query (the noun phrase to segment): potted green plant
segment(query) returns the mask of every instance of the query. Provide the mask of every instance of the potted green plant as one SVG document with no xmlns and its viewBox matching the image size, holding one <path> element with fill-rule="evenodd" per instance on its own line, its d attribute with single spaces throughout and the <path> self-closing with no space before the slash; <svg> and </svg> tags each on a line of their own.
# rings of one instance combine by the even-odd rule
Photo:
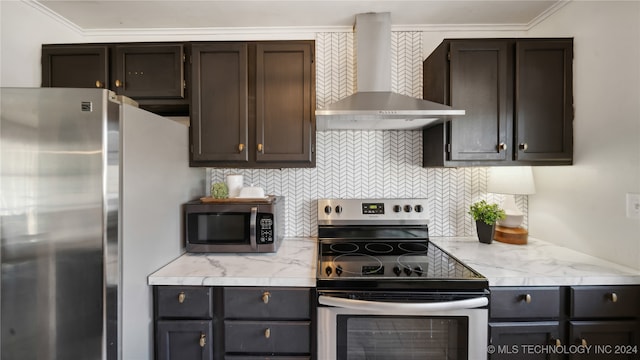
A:
<svg viewBox="0 0 640 360">
<path fill-rule="evenodd" d="M 473 218 L 476 223 L 479 242 L 490 244 L 492 241 L 496 222 L 505 218 L 505 211 L 498 206 L 500 205 L 493 203 L 489 204 L 484 200 L 482 200 L 471 204 L 469 213 Z"/>
</svg>

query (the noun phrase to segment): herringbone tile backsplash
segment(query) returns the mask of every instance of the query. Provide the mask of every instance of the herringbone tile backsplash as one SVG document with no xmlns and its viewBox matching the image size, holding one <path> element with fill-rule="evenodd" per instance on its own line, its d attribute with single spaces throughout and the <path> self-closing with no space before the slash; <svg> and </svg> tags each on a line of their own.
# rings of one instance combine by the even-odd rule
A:
<svg viewBox="0 0 640 360">
<path fill-rule="evenodd" d="M 483 199 L 493 202 L 501 202 L 501 195 L 486 194 L 487 168 L 429 169 L 422 168 L 422 133 L 418 131 L 330 131 L 317 133 L 316 156 L 316 168 L 282 169 L 229 169 L 211 168 L 207 170 L 208 182 L 224 181 L 226 174 L 243 174 L 245 185 L 262 186 L 267 194 L 285 195 L 286 209 L 286 237 L 317 236 L 316 200 L 320 198 L 428 198 L 427 210 L 430 217 L 430 235 L 435 236 L 475 236 L 475 224 L 467 213 L 471 202 Z M 356 74 L 352 33 L 319 33 L 316 38 L 317 106 L 321 108 L 355 92 Z M 401 94 L 422 98 L 422 34 L 418 32 L 392 32 L 392 90 Z M 526 196 L 516 196 L 517 205 L 527 214 L 528 204 Z M 527 227 L 527 216 L 523 225 Z"/>
</svg>

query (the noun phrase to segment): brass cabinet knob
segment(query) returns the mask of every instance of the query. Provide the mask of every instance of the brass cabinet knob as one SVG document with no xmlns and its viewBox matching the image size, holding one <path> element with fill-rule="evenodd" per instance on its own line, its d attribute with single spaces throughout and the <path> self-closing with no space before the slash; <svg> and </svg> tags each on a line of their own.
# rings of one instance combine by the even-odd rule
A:
<svg viewBox="0 0 640 360">
<path fill-rule="evenodd" d="M 267 328 L 264 333 L 265 338 L 268 338 L 266 339 L 270 338 L 271 332 L 270 328 Z"/>
<path fill-rule="evenodd" d="M 184 302 L 186 298 L 186 296 L 184 292 L 180 292 L 178 295 L 178 301 L 180 304 L 184 303 Z"/>
<path fill-rule="evenodd" d="M 586 339 L 582 338 L 581 340 L 581 344 L 579 344 L 583 347 L 587 347 L 588 345 Z"/>
<path fill-rule="evenodd" d="M 103 88 L 104 86 L 104 85 L 100 80 L 96 80 L 95 85 L 96 88 Z"/>
<path fill-rule="evenodd" d="M 201 334 L 199 341 L 199 343 L 200 347 L 204 348 L 206 344 L 206 336 L 205 334 Z"/>
<path fill-rule="evenodd" d="M 241 142 L 238 146 L 238 150 L 240 153 L 244 151 L 245 145 L 242 143 Z"/>
<path fill-rule="evenodd" d="M 271 296 L 270 292 L 267 292 L 265 291 L 262 296 L 261 298 L 264 303 L 264 304 L 268 304 L 269 301 Z"/>
<path fill-rule="evenodd" d="M 523 301 L 528 304 L 531 303 L 532 299 L 532 297 L 531 295 L 527 293 L 527 294 L 522 295 L 521 297 L 522 301 Z"/>
<path fill-rule="evenodd" d="M 557 347 L 561 347 L 562 345 L 561 340 L 559 339 L 555 339 L 555 346 Z"/>
<path fill-rule="evenodd" d="M 609 300 L 614 303 L 616 303 L 618 301 L 618 297 L 616 293 L 614 292 L 613 292 L 609 294 Z"/>
<path fill-rule="evenodd" d="M 259 143 L 257 146 L 257 151 L 261 153 L 263 152 L 263 144 Z"/>
<path fill-rule="evenodd" d="M 115 86 L 119 88 L 120 87 L 122 86 L 122 82 L 119 80 L 115 80 Z"/>
<path fill-rule="evenodd" d="M 506 143 L 502 142 L 498 145 L 498 150 L 500 151 L 504 151 L 508 148 Z"/>
<path fill-rule="evenodd" d="M 528 148 L 528 144 L 526 143 L 520 143 L 519 146 L 519 150 L 524 151 L 526 151 Z"/>
</svg>

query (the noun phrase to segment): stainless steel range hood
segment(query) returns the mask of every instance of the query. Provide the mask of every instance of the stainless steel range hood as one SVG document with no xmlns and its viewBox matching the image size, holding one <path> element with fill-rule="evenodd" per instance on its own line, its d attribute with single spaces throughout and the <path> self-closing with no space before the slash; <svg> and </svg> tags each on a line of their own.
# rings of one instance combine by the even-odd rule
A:
<svg viewBox="0 0 640 360">
<path fill-rule="evenodd" d="M 369 13 L 356 15 L 355 33 L 357 64 L 357 86 L 358 92 L 339 101 L 316 111 L 317 131 L 331 130 L 415 130 L 441 122 L 453 116 L 466 114 L 464 110 L 454 110 L 448 106 L 391 92 L 391 21 L 390 13 Z"/>
</svg>

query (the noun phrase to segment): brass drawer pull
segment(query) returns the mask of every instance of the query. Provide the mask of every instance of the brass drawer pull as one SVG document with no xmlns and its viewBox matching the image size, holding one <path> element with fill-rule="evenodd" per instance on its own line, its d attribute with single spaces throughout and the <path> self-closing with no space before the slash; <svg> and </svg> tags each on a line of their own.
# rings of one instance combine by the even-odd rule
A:
<svg viewBox="0 0 640 360">
<path fill-rule="evenodd" d="M 241 142 L 238 146 L 238 150 L 240 153 L 244 151 L 245 145 L 242 143 Z"/>
<path fill-rule="evenodd" d="M 613 293 L 609 294 L 609 298 L 611 302 L 616 303 L 618 301 L 618 297 L 616 293 L 615 292 L 611 292 Z"/>
<path fill-rule="evenodd" d="M 555 339 L 555 346 L 557 347 L 561 347 L 562 345 L 561 340 L 559 339 Z"/>
<path fill-rule="evenodd" d="M 525 294 L 523 295 L 522 296 L 522 300 L 526 303 L 528 304 L 531 303 L 532 299 L 532 296 L 529 294 Z"/>
<path fill-rule="evenodd" d="M 585 347 L 589 346 L 588 345 L 586 339 L 582 338 L 581 341 L 581 342 L 580 346 Z"/>
<path fill-rule="evenodd" d="M 178 295 L 178 301 L 180 304 L 184 303 L 184 302 L 186 298 L 186 294 L 184 292 L 180 292 Z"/>
<path fill-rule="evenodd" d="M 199 343 L 200 347 L 204 348 L 206 344 L 206 336 L 205 334 L 201 334 L 199 341 Z"/>
<path fill-rule="evenodd" d="M 271 296 L 270 292 L 267 292 L 265 291 L 262 296 L 261 298 L 264 304 L 268 304 Z"/>
<path fill-rule="evenodd" d="M 95 84 L 96 88 L 102 88 L 104 87 L 103 83 L 99 80 L 96 80 Z"/>
<path fill-rule="evenodd" d="M 122 86 L 122 82 L 119 80 L 115 80 L 115 86 L 118 88 Z"/>
<path fill-rule="evenodd" d="M 519 150 L 526 151 L 528 148 L 528 144 L 526 143 L 520 143 L 519 146 Z"/>
<path fill-rule="evenodd" d="M 270 328 L 267 328 L 264 333 L 265 338 L 269 339 L 271 334 L 271 332 Z"/>
</svg>

